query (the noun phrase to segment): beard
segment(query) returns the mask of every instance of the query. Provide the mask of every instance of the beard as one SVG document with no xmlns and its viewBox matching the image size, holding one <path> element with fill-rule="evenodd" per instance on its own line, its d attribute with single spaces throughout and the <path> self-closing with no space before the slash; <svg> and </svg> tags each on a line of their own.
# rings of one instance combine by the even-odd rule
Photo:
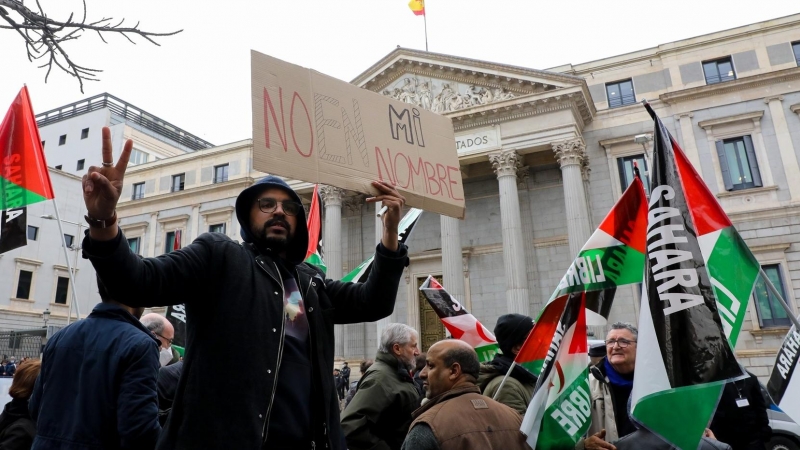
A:
<svg viewBox="0 0 800 450">
<path fill-rule="evenodd" d="M 280 253 L 288 249 L 288 247 L 291 241 L 291 228 L 288 222 L 282 218 L 276 217 L 264 223 L 258 233 L 254 233 L 256 242 L 259 246 L 265 249 L 268 249 L 276 253 Z M 280 236 L 268 236 L 268 229 L 274 226 L 282 226 L 286 231 L 286 235 Z"/>
</svg>

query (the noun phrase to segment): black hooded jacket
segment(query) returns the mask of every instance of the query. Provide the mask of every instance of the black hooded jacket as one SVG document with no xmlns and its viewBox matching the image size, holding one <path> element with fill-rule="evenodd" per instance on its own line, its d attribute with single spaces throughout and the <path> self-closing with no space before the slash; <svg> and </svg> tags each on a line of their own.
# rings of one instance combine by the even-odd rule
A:
<svg viewBox="0 0 800 450">
<path fill-rule="evenodd" d="M 83 242 L 84 256 L 90 260 L 113 298 L 131 306 L 161 306 L 185 303 L 187 316 L 187 346 L 182 373 L 170 415 L 156 449 L 242 449 L 275 448 L 268 438 L 269 422 L 279 415 L 284 418 L 294 412 L 273 409 L 284 350 L 284 293 L 279 258 L 256 248 L 248 229 L 250 210 L 256 195 L 271 187 L 284 188 L 298 203 L 301 199 L 278 177 L 268 176 L 242 192 L 237 199 L 236 210 L 245 243 L 240 244 L 219 233 L 204 233 L 187 247 L 158 257 L 141 259 L 132 253 L 121 231 L 115 239 L 105 242 L 94 241 L 87 236 Z M 309 344 L 312 369 L 311 416 L 312 431 L 307 447 L 345 449 L 345 443 L 339 423 L 339 404 L 333 381 L 334 325 L 375 321 L 392 314 L 402 269 L 407 265 L 407 250 L 401 245 L 397 252 L 389 251 L 379 244 L 368 280 L 363 284 L 345 283 L 324 278 L 316 268 L 303 263 L 308 241 L 305 213 L 297 215 L 297 229 L 283 265 L 296 280 L 306 309 L 310 331 Z M 221 366 L 225 367 L 224 374 L 214 369 Z"/>
</svg>

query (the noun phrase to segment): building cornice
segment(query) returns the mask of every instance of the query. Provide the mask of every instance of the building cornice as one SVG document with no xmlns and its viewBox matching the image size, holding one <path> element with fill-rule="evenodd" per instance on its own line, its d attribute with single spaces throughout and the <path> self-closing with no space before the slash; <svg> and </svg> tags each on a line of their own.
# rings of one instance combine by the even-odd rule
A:
<svg viewBox="0 0 800 450">
<path fill-rule="evenodd" d="M 698 122 L 698 126 L 704 129 L 716 126 L 740 121 L 755 120 L 760 120 L 763 116 L 764 112 L 762 109 L 761 111 L 757 111 L 734 115 L 707 120 Z"/>
<path fill-rule="evenodd" d="M 232 190 L 236 193 L 231 195 L 236 196 L 242 190 L 254 183 L 254 179 L 250 177 L 244 177 L 221 183 L 212 184 L 184 190 L 177 192 L 169 192 L 136 200 L 129 200 L 119 203 L 117 207 L 118 213 L 123 213 L 127 210 L 145 207 L 152 207 L 156 210 L 160 209 L 160 203 L 168 200 L 173 201 L 187 200 L 187 205 L 195 202 L 198 197 L 210 191 Z"/>
<path fill-rule="evenodd" d="M 134 175 L 145 171 L 180 164 L 189 161 L 195 161 L 204 157 L 209 157 L 216 156 L 223 153 L 236 151 L 248 148 L 252 149 L 252 138 L 240 141 L 190 153 L 186 153 L 166 158 L 129 167 L 126 171 L 126 175 Z"/>
<path fill-rule="evenodd" d="M 717 96 L 733 92 L 760 87 L 777 83 L 793 81 L 800 79 L 800 67 L 795 67 L 756 75 L 742 78 L 736 80 L 691 88 L 678 91 L 665 93 L 660 95 L 659 99 L 665 103 L 671 105 L 692 100 L 713 96 Z"/>
</svg>

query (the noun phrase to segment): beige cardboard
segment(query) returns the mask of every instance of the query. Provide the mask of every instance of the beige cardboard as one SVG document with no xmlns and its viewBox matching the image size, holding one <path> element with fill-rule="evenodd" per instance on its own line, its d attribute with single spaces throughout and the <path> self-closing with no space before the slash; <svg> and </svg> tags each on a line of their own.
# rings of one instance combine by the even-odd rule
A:
<svg viewBox="0 0 800 450">
<path fill-rule="evenodd" d="M 451 119 L 387 97 L 311 70 L 251 50 L 251 81 L 252 85 L 254 168 L 260 171 L 309 182 L 325 184 L 373 195 L 377 192 L 370 184 L 373 180 L 384 180 L 395 186 L 410 206 L 458 218 L 464 218 L 465 207 L 463 186 Z"/>
</svg>

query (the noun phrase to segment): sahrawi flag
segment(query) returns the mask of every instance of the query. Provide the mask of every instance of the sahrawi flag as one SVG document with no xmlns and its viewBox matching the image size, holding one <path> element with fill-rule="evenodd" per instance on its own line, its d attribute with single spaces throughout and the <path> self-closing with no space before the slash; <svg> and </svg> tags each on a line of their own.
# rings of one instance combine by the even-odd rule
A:
<svg viewBox="0 0 800 450">
<path fill-rule="evenodd" d="M 676 448 L 695 450 L 716 407 L 725 382 L 744 376 L 732 352 L 741 327 L 744 311 L 758 272 L 759 266 L 702 180 L 655 113 L 646 105 L 655 123 L 655 131 L 651 195 L 649 204 L 645 278 L 641 304 L 634 385 L 631 396 L 632 417 Z"/>
<path fill-rule="evenodd" d="M 318 190 L 319 186 L 315 184 L 313 194 L 311 205 L 307 221 L 307 225 L 309 240 L 305 261 L 317 267 L 325 273 L 327 269 L 323 259 L 322 234 L 320 199 Z"/>
<path fill-rule="evenodd" d="M 608 317 L 617 287 L 642 282 L 646 234 L 647 202 L 642 181 L 637 176 L 583 247 L 569 268 L 541 313 L 522 350 L 516 357 L 515 363 L 523 366 L 535 375 L 540 373 L 561 317 L 570 297 L 579 297 L 586 292 L 585 302 L 591 316 L 598 314 L 604 319 Z"/>
<path fill-rule="evenodd" d="M 491 361 L 499 349 L 495 336 L 487 329 L 454 298 L 450 295 L 436 279 L 429 275 L 420 288 L 420 290 L 453 338 L 464 341 L 473 347 L 478 355 L 479 360 L 483 363 Z"/>
<path fill-rule="evenodd" d="M 401 220 L 398 226 L 399 242 L 404 244 L 408 240 L 415 224 L 418 220 L 422 213 L 422 209 L 411 208 Z M 371 270 L 374 257 L 374 254 L 342 278 L 341 281 L 350 282 L 365 282 Z"/>
<path fill-rule="evenodd" d="M 587 432 L 591 422 L 591 400 L 588 379 L 586 316 L 586 292 L 570 296 L 556 323 L 554 336 L 549 346 L 543 368 L 537 382 L 532 400 L 522 421 L 521 432 L 527 436 L 527 443 L 533 449 L 572 449 L 579 438 Z"/>
<path fill-rule="evenodd" d="M 797 423 L 800 423 L 800 389 L 800 376 L 797 372 L 797 365 L 800 354 L 800 334 L 793 326 L 785 338 L 779 352 L 771 375 L 767 385 L 767 389 L 774 402 L 788 415 Z"/>
<path fill-rule="evenodd" d="M 27 87 L 23 87 L 11 105 L 0 127 L 0 212 L 0 254 L 27 244 L 27 205 L 54 198 L 53 191 L 38 129 L 28 93 Z"/>
</svg>

